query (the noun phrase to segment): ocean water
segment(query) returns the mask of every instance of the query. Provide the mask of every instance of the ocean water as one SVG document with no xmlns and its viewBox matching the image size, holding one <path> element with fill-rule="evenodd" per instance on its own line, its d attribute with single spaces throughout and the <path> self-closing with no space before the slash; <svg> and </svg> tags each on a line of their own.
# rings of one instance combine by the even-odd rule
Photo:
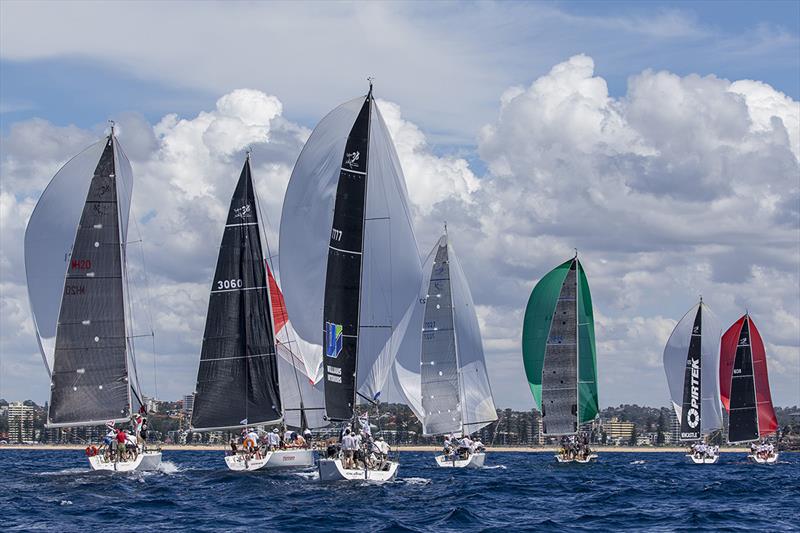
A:
<svg viewBox="0 0 800 533">
<path fill-rule="evenodd" d="M 416 531 L 420 532 L 626 530 L 672 531 L 701 530 L 757 531 L 800 530 L 800 454 L 783 453 L 777 466 L 748 464 L 743 454 L 723 454 L 718 465 L 691 465 L 678 453 L 605 453 L 591 465 L 555 464 L 551 453 L 489 453 L 484 470 L 437 469 L 431 453 L 402 453 L 398 480 L 384 484 L 319 482 L 315 471 L 232 473 L 225 468 L 221 451 L 166 451 L 160 472 L 123 474 L 91 472 L 80 451 L 0 450 L 0 531 L 176 531 L 181 530 L 204 531 Z"/>
</svg>

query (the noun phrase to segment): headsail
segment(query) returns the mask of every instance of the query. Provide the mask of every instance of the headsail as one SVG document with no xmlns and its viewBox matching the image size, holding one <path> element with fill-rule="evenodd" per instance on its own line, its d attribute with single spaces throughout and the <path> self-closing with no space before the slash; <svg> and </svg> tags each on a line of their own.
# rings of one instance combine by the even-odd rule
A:
<svg viewBox="0 0 800 533">
<path fill-rule="evenodd" d="M 29 220 L 25 238 L 26 271 L 30 301 L 41 349 L 51 378 L 51 393 L 47 423 L 49 427 L 103 424 L 107 420 L 123 421 L 129 419 L 131 412 L 131 387 L 128 374 L 129 334 L 126 323 L 125 262 L 125 244 L 132 187 L 132 175 L 129 164 L 114 137 L 113 130 L 110 136 L 85 150 L 60 169 L 43 194 Z"/>
<path fill-rule="evenodd" d="M 257 201 L 251 177 L 249 157 L 245 163 L 232 198 L 211 289 L 192 417 L 192 427 L 196 429 L 216 429 L 270 423 L 280 420 L 282 411 L 279 388 L 273 319 L 270 305 L 269 284 L 262 250 Z"/>
<path fill-rule="evenodd" d="M 745 314 L 730 327 L 722 337 L 721 344 L 719 372 L 720 388 L 722 403 L 729 412 L 729 431 L 728 440 L 732 443 L 754 441 L 774 433 L 778 427 L 777 420 L 771 400 L 766 360 L 766 353 L 762 339 L 749 314 Z"/>
<path fill-rule="evenodd" d="M 350 419 L 356 393 L 370 400 L 379 397 L 395 355 L 408 340 L 406 334 L 421 275 L 420 261 L 412 226 L 403 175 L 388 131 L 370 91 L 368 95 L 339 106 L 321 121 L 313 131 L 296 164 L 285 197 L 280 230 L 280 263 L 287 308 L 298 333 L 307 342 L 323 345 L 327 415 L 332 419 Z"/>
<path fill-rule="evenodd" d="M 550 435 L 574 434 L 579 425 L 594 419 L 598 413 L 596 354 L 592 303 L 587 279 L 580 261 L 576 257 L 561 264 L 542 278 L 534 288 L 527 305 L 523 328 L 523 357 L 528 381 L 536 403 L 542 414 L 544 433 Z"/>
<path fill-rule="evenodd" d="M 719 328 L 713 315 L 702 300 L 692 307 L 677 324 L 669 338 L 664 349 L 663 362 L 674 409 L 681 426 L 679 439 L 689 441 L 698 439 L 722 427 L 721 407 L 719 401 L 718 355 L 719 351 Z"/>
</svg>

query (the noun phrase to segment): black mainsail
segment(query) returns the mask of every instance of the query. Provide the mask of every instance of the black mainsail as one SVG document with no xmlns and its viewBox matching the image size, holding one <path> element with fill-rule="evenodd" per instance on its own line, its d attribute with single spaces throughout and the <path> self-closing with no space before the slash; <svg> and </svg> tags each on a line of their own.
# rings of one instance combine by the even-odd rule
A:
<svg viewBox="0 0 800 533">
<path fill-rule="evenodd" d="M 367 187 L 367 169 L 372 92 L 370 88 L 347 139 L 341 165 L 336 193 L 333 220 L 328 253 L 326 281 L 324 295 L 324 350 L 325 400 L 327 416 L 332 420 L 346 420 L 352 418 L 356 397 L 356 380 L 362 264 Z"/>
<path fill-rule="evenodd" d="M 68 262 L 56 332 L 48 421 L 48 427 L 88 425 L 99 425 L 109 420 L 124 421 L 130 418 L 131 394 L 128 373 L 128 359 L 124 283 L 124 245 L 121 238 L 117 178 L 115 168 L 115 144 L 112 130 L 92 177 Z"/>
<path fill-rule="evenodd" d="M 701 350 L 702 328 L 702 305 L 698 305 L 692 329 L 686 361 L 680 425 L 680 440 L 695 440 L 701 437 L 701 377 L 702 363 Z"/>
<path fill-rule="evenodd" d="M 759 426 L 754 373 L 753 357 L 749 324 L 749 320 L 744 320 L 739 334 L 733 366 L 730 389 L 729 410 L 729 431 L 728 440 L 732 443 L 755 441 L 759 439 Z"/>
<path fill-rule="evenodd" d="M 245 162 L 231 202 L 221 244 L 210 296 L 192 416 L 192 427 L 201 430 L 219 429 L 278 422 L 283 416 L 279 390 L 273 317 L 270 302 L 270 293 L 260 234 L 257 202 L 251 175 L 249 156 Z"/>
</svg>

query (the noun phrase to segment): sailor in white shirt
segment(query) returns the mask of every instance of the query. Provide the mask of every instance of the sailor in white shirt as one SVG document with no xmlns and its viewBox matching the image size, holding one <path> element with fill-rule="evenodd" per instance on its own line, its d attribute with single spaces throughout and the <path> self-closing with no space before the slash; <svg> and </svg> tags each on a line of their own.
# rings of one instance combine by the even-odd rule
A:
<svg viewBox="0 0 800 533">
<path fill-rule="evenodd" d="M 270 447 L 273 451 L 279 447 L 280 443 L 280 439 L 278 429 L 274 427 L 273 432 L 268 434 L 269 442 Z"/>
<path fill-rule="evenodd" d="M 356 441 L 352 435 L 350 429 L 346 427 L 344 435 L 341 440 L 341 446 L 344 457 L 344 468 L 354 468 L 353 458 L 354 452 L 357 448 Z"/>
</svg>

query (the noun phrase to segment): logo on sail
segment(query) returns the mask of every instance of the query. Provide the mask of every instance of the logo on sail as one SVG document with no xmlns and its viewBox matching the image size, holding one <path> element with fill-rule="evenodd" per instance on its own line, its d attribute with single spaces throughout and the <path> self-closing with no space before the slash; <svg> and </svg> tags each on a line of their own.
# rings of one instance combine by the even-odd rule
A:
<svg viewBox="0 0 800 533">
<path fill-rule="evenodd" d="M 739 343 L 740 346 L 746 346 L 748 345 L 748 341 L 747 336 L 744 336 L 740 338 Z"/>
<path fill-rule="evenodd" d="M 250 203 L 238 208 L 234 208 L 234 218 L 240 218 L 244 219 L 249 217 L 251 212 L 251 207 Z"/>
<path fill-rule="evenodd" d="M 700 394 L 700 367 L 698 359 L 691 359 L 691 375 L 690 398 L 690 407 L 687 413 L 687 423 L 690 428 L 694 429 L 698 427 L 700 420 L 699 406 Z"/>
<path fill-rule="evenodd" d="M 360 151 L 355 151 L 349 154 L 345 154 L 346 158 L 344 164 L 346 166 L 352 169 L 355 168 L 359 168 L 359 164 L 357 162 L 360 157 Z"/>
<path fill-rule="evenodd" d="M 332 358 L 337 358 L 343 348 L 343 339 L 342 335 L 343 331 L 343 326 L 334 323 L 326 322 L 325 336 L 326 356 Z"/>
</svg>

